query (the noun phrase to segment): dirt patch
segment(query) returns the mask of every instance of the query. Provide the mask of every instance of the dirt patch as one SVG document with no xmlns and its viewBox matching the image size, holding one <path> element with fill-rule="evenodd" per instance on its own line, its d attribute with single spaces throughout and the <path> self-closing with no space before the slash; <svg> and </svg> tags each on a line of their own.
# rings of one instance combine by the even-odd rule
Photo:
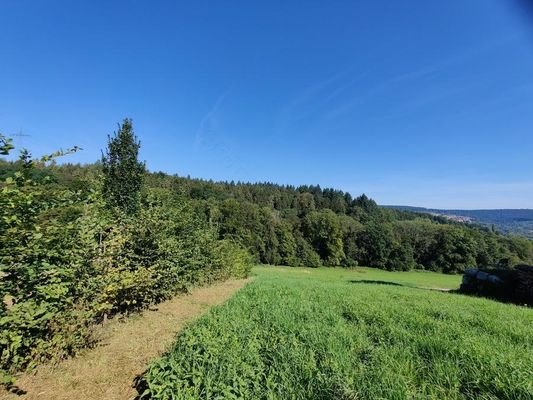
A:
<svg viewBox="0 0 533 400">
<path fill-rule="evenodd" d="M 17 399 L 21 400 L 42 399 L 66 400 L 77 399 L 133 399 L 138 393 L 132 386 L 135 378 L 144 371 L 149 362 L 163 353 L 173 342 L 177 333 L 188 322 L 196 318 L 211 306 L 221 304 L 246 284 L 250 280 L 231 280 L 208 287 L 195 289 L 189 295 L 179 296 L 142 313 L 128 318 L 123 321 L 113 320 L 98 328 L 101 339 L 99 346 L 81 353 L 78 357 L 67 360 L 55 366 L 42 366 L 33 373 L 18 377 L 16 384 L 20 394 L 0 392 L 0 399 Z"/>
</svg>

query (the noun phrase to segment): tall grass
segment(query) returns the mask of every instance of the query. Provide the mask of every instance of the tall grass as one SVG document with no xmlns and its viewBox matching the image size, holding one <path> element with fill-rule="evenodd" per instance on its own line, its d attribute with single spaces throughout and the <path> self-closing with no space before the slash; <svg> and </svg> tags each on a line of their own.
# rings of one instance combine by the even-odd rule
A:
<svg viewBox="0 0 533 400">
<path fill-rule="evenodd" d="M 476 298 L 418 288 L 413 286 L 428 286 L 431 275 L 416 273 L 406 276 L 401 273 L 378 276 L 366 270 L 352 272 L 340 270 L 298 270 L 275 268 L 258 268 L 256 280 L 223 306 L 213 310 L 182 333 L 169 353 L 163 358 L 153 363 L 146 374 L 147 392 L 153 399 L 458 399 L 533 399 L 533 310 Z M 435 274 L 435 287 L 443 287 L 447 279 Z"/>
</svg>

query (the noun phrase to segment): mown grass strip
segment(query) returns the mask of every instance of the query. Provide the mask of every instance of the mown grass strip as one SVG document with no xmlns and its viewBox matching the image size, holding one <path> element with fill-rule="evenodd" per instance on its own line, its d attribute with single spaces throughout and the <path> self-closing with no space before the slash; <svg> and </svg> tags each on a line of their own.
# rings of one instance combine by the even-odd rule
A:
<svg viewBox="0 0 533 400">
<path fill-rule="evenodd" d="M 177 296 L 151 309 L 122 320 L 112 320 L 105 325 L 99 327 L 101 341 L 97 347 L 86 350 L 78 356 L 64 361 L 57 365 L 44 365 L 39 367 L 32 373 L 27 373 L 17 377 L 17 388 L 21 396 L 6 390 L 0 392 L 0 399 L 11 400 L 20 399 L 72 400 L 133 399 L 137 392 L 133 386 L 135 378 L 143 373 L 148 363 L 171 346 L 177 333 L 188 323 L 206 311 L 208 307 L 224 302 L 249 281 L 247 280 L 231 280 L 205 287 L 193 289 L 190 294 Z"/>
</svg>

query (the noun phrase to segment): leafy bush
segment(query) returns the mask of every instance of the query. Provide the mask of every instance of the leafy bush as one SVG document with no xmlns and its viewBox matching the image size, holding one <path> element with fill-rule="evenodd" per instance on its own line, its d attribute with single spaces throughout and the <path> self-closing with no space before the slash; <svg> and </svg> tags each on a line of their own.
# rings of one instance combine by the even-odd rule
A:
<svg viewBox="0 0 533 400">
<path fill-rule="evenodd" d="M 252 262 L 247 250 L 228 240 L 219 240 L 217 231 L 199 216 L 189 202 L 177 197 L 168 189 L 146 189 L 139 196 L 138 205 L 132 205 L 137 194 L 130 195 L 132 202 L 127 210 L 108 205 L 102 194 L 102 176 L 85 181 L 90 190 L 76 191 L 58 184 L 50 176 L 35 170 L 47 171 L 46 164 L 58 157 L 77 150 L 58 152 L 37 160 L 24 150 L 19 160 L 0 184 L 0 326 L 0 372 L 3 383 L 11 383 L 12 373 L 47 360 L 59 360 L 75 353 L 78 349 L 91 343 L 91 325 L 114 314 L 134 311 L 168 298 L 193 286 L 233 277 L 246 277 Z M 0 135 L 0 152 L 6 155 L 12 148 L 10 141 Z"/>
<path fill-rule="evenodd" d="M 319 255 L 307 241 L 301 237 L 297 237 L 296 241 L 297 245 L 296 252 L 297 257 L 295 266 L 317 267 L 322 265 L 322 261 Z"/>
</svg>

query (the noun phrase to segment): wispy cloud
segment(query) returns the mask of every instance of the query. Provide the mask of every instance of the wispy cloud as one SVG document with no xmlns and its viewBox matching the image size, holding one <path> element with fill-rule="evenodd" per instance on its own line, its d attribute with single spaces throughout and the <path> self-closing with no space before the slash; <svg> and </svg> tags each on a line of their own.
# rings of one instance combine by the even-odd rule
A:
<svg viewBox="0 0 533 400">
<path fill-rule="evenodd" d="M 246 167 L 240 162 L 237 153 L 224 133 L 221 120 L 221 111 L 223 103 L 227 98 L 230 92 L 229 89 L 219 95 L 208 111 L 202 117 L 195 135 L 194 146 L 195 151 L 203 150 L 209 152 L 214 159 L 219 162 L 219 166 L 225 170 L 228 175 L 227 179 L 238 179 L 245 175 Z"/>
<path fill-rule="evenodd" d="M 201 119 L 197 130 L 195 135 L 194 148 L 197 150 L 205 139 L 205 136 L 216 131 L 218 127 L 218 113 L 221 105 L 229 93 L 230 91 L 228 90 L 220 94 L 209 110 L 205 113 Z"/>
<path fill-rule="evenodd" d="M 452 66 L 462 63 L 494 48 L 502 45 L 512 40 L 515 36 L 509 36 L 474 47 L 427 65 L 421 65 L 411 70 L 399 72 L 363 89 L 352 89 L 355 86 L 369 76 L 369 71 L 357 71 L 353 65 L 312 84 L 294 97 L 281 109 L 279 118 L 277 131 L 285 131 L 289 124 L 311 117 L 315 119 L 332 119 L 354 111 L 359 105 L 363 104 L 375 95 L 384 95 L 390 90 L 400 85 L 405 84 L 413 85 L 423 79 L 427 82 Z M 455 91 L 466 90 L 465 84 L 463 87 L 448 91 L 450 95 Z M 448 95 L 445 93 L 434 95 L 440 97 Z M 350 88 L 354 93 L 349 93 Z"/>
<path fill-rule="evenodd" d="M 398 85 L 410 83 L 412 85 L 423 78 L 428 80 L 439 75 L 451 67 L 460 64 L 511 41 L 516 35 L 506 37 L 485 43 L 479 46 L 462 51 L 456 54 L 428 65 L 424 65 L 409 71 L 405 71 L 389 77 L 357 93 L 349 99 L 325 112 L 323 118 L 335 118 L 355 110 L 357 106 L 366 102 L 373 96 L 383 94 Z M 462 90 L 458 87 L 457 90 Z"/>
<path fill-rule="evenodd" d="M 279 114 L 277 132 L 284 132 L 290 124 L 309 117 L 320 115 L 323 109 L 324 109 L 347 90 L 365 77 L 368 73 L 367 71 L 354 73 L 353 68 L 350 67 L 333 74 L 320 81 L 314 83 L 295 96 L 281 109 Z"/>
</svg>

